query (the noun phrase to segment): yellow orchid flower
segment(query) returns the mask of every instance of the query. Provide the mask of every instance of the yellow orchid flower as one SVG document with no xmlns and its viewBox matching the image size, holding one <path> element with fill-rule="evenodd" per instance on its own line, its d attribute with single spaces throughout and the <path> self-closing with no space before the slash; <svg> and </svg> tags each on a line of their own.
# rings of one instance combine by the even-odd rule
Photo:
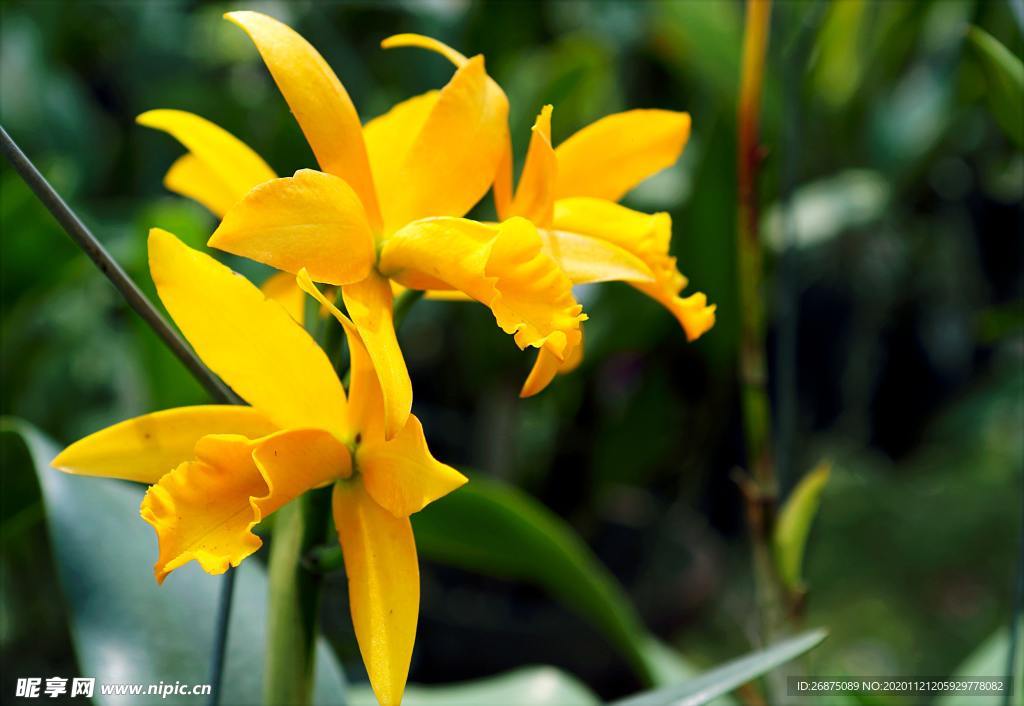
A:
<svg viewBox="0 0 1024 706">
<path fill-rule="evenodd" d="M 633 110 L 607 116 L 580 130 L 554 149 L 551 140 L 552 106 L 545 106 L 535 122 L 519 184 L 512 194 L 511 158 L 506 159 L 493 187 L 500 219 L 523 217 L 537 225 L 545 244 L 544 251 L 552 256 L 575 285 L 622 280 L 664 305 L 677 319 L 692 342 L 713 326 L 715 308 L 701 291 L 681 298 L 688 281 L 676 268 L 676 259 L 670 255 L 671 219 L 668 213 L 643 214 L 615 203 L 640 182 L 677 161 L 691 132 L 689 114 L 664 110 Z M 544 388 L 558 372 L 570 370 L 580 360 L 581 349 L 567 359 L 542 347 L 520 395 L 529 397 Z"/>
<path fill-rule="evenodd" d="M 298 285 L 327 307 L 345 328 L 350 346 L 351 378 L 348 397 L 324 352 L 281 306 L 265 297 L 256 287 L 209 256 L 188 247 L 170 233 L 153 228 L 149 238 L 150 269 L 161 300 L 200 358 L 252 407 L 211 405 L 168 410 L 121 422 L 72 444 L 54 459 L 54 467 L 70 473 L 117 478 L 151 484 L 140 507 L 142 518 L 154 527 L 160 546 L 154 574 L 160 583 L 173 570 L 194 559 L 209 573 L 220 574 L 257 550 L 262 542 L 251 530 L 263 519 L 303 492 L 333 483 L 333 514 L 345 560 L 354 629 L 374 691 L 381 704 L 400 704 L 409 667 L 418 618 L 419 580 L 417 556 L 409 515 L 465 483 L 467 478 L 430 455 L 419 420 L 411 414 L 395 438 L 386 441 L 383 396 L 370 357 L 356 326 L 319 292 L 304 269 L 298 276 Z"/>
<path fill-rule="evenodd" d="M 580 324 L 586 317 L 572 295 L 571 283 L 548 252 L 535 226 L 527 219 L 510 219 L 501 224 L 483 224 L 460 218 L 485 195 L 506 156 L 508 101 L 500 87 L 485 73 L 483 56 L 468 58 L 440 42 L 417 35 L 397 35 L 382 42 L 383 47 L 418 46 L 440 53 L 456 64 L 455 74 L 446 86 L 400 103 L 363 127 L 347 92 L 325 61 L 307 41 L 281 22 L 256 12 L 232 12 L 225 16 L 248 32 L 310 144 L 322 171 L 300 170 L 293 177 L 275 178 L 250 149 L 222 130 L 193 115 L 157 110 L 140 116 L 140 123 L 168 131 L 190 150 L 167 174 L 167 187 L 192 197 L 207 187 L 203 202 L 223 218 L 208 245 L 294 273 L 305 267 L 313 281 L 340 286 L 346 307 L 366 346 L 383 390 L 386 438 L 392 438 L 403 428 L 411 410 L 412 389 L 391 318 L 394 283 L 410 288 L 462 293 L 490 307 L 498 324 L 521 347 L 543 348 L 558 361 L 570 356 L 578 341 Z M 193 183 L 182 184 L 199 171 Z"/>
</svg>

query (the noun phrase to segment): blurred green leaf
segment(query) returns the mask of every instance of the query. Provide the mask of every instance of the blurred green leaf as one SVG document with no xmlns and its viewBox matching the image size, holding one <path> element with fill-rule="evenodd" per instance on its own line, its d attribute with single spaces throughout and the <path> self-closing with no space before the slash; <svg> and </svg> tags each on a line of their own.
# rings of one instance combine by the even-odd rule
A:
<svg viewBox="0 0 1024 706">
<path fill-rule="evenodd" d="M 813 78 L 816 95 L 820 96 L 833 108 L 845 106 L 857 90 L 863 74 L 864 60 L 860 48 L 866 23 L 868 4 L 865 0 L 847 0 L 830 4 L 828 13 L 817 39 L 817 61 L 813 66 Z"/>
<path fill-rule="evenodd" d="M 811 631 L 735 660 L 713 669 L 696 678 L 681 684 L 645 692 L 613 702 L 612 706 L 699 706 L 735 689 L 808 651 L 820 643 L 827 635 L 825 630 L 820 629 Z"/>
<path fill-rule="evenodd" d="M 72 634 L 82 674 L 103 683 L 207 683 L 221 577 L 206 575 L 193 563 L 175 572 L 162 587 L 156 584 L 150 569 L 157 552 L 151 530 L 137 517 L 143 487 L 112 480 L 68 475 L 49 468 L 58 448 L 34 427 L 21 420 L 2 418 L 0 431 L 19 436 L 30 454 L 44 500 L 55 561 L 72 621 Z M 221 703 L 259 703 L 266 629 L 266 576 L 260 564 L 253 559 L 240 566 L 235 588 Z M 341 704 L 346 681 L 325 643 L 319 644 L 314 700 L 317 704 Z M 196 703 L 193 697 L 170 696 L 161 703 Z M 116 699 L 105 699 L 96 688 L 97 704 L 122 703 Z"/>
<path fill-rule="evenodd" d="M 1005 694 L 972 694 L 966 697 L 962 694 L 951 693 L 942 695 L 935 701 L 934 706 L 959 706 L 963 704 L 970 704 L 974 706 L 993 706 L 1006 703 L 1019 703 L 1024 692 L 1024 651 L 1018 641 L 1012 673 L 1008 675 L 1009 657 L 1011 635 L 1008 627 L 1002 627 L 993 634 L 962 663 L 951 676 L 955 678 L 969 678 L 1007 676 L 1011 677 L 1011 697 L 1007 700 Z M 1017 632 L 1024 635 L 1024 619 L 1018 618 Z"/>
<path fill-rule="evenodd" d="M 478 706 L 483 703 L 507 706 L 595 706 L 601 702 L 583 685 L 573 677 L 552 667 L 542 666 L 525 668 L 483 679 L 441 686 L 429 686 L 409 685 L 402 700 L 403 706 Z M 370 689 L 352 689 L 349 702 L 353 706 L 376 706 L 377 702 Z"/>
<path fill-rule="evenodd" d="M 988 82 L 988 101 L 991 112 L 1006 134 L 1020 147 L 1024 148 L 1024 63 L 994 37 L 978 27 L 971 27 L 967 36 L 984 66 Z"/>
<path fill-rule="evenodd" d="M 879 173 L 867 170 L 847 170 L 836 175 L 818 180 L 799 187 L 793 195 L 791 203 L 785 211 L 777 204 L 769 208 L 762 221 L 762 229 L 766 243 L 775 251 L 782 251 L 790 242 L 794 247 L 805 248 L 825 243 L 848 229 L 868 225 L 880 217 L 889 203 L 891 188 L 888 181 Z"/>
<path fill-rule="evenodd" d="M 568 525 L 538 502 L 514 488 L 474 476 L 469 484 L 413 516 L 417 545 L 422 555 L 435 561 L 502 578 L 528 581 L 543 587 L 566 606 L 598 627 L 647 683 L 652 683 L 652 669 L 644 653 L 646 632 L 621 586 Z"/>
<path fill-rule="evenodd" d="M 821 495 L 828 480 L 831 470 L 831 462 L 823 461 L 816 468 L 801 479 L 781 509 L 775 530 L 774 541 L 775 558 L 782 581 L 791 590 L 801 590 L 802 585 L 801 571 L 806 544 L 812 522 L 819 509 Z"/>
</svg>

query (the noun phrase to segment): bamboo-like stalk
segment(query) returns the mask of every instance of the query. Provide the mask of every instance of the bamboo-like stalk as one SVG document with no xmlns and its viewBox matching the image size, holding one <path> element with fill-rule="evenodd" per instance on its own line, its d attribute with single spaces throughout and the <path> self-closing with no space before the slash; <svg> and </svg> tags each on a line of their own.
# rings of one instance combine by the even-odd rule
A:
<svg viewBox="0 0 1024 706">
<path fill-rule="evenodd" d="M 168 323 L 164 317 L 39 171 L 4 128 L 0 125 L 0 141 L 5 158 L 73 241 L 85 252 L 123 297 L 128 305 L 146 322 L 212 397 L 225 404 L 242 404 L 241 400 L 211 371 L 207 368 L 179 334 Z M 217 706 L 220 695 L 234 582 L 234 572 L 229 569 L 224 578 L 219 600 L 215 637 L 211 655 L 210 681 L 211 687 L 209 706 Z"/>
<path fill-rule="evenodd" d="M 771 0 L 747 0 L 746 15 L 737 120 L 738 130 L 737 168 L 738 202 L 737 253 L 741 317 L 739 369 L 748 470 L 739 480 L 746 500 L 748 522 L 750 526 L 761 637 L 763 642 L 772 642 L 781 611 L 781 597 L 771 549 L 771 539 L 775 518 L 777 494 L 771 447 L 771 415 L 767 387 L 762 253 L 758 223 L 757 181 L 762 152 L 759 141 L 762 88 L 771 14 Z"/>
</svg>

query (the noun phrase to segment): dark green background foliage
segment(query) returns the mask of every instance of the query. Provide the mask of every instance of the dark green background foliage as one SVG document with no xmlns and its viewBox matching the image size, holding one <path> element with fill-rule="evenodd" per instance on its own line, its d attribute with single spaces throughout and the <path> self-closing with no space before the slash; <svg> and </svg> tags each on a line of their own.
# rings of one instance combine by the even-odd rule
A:
<svg viewBox="0 0 1024 706">
<path fill-rule="evenodd" d="M 400 334 L 434 455 L 518 486 L 566 519 L 624 585 L 649 628 L 699 665 L 747 651 L 755 623 L 742 503 L 729 474 L 743 459 L 735 369 L 738 326 L 735 274 L 735 106 L 741 37 L 741 4 L 694 2 L 415 3 L 186 3 L 5 2 L 0 33 L 1 122 L 146 290 L 145 231 L 161 225 L 199 247 L 216 225 L 205 209 L 164 191 L 160 178 L 182 149 L 167 136 L 133 125 L 134 116 L 150 108 L 181 108 L 211 118 L 255 147 L 281 175 L 316 163 L 247 37 L 219 16 L 229 9 L 261 9 L 289 22 L 320 50 L 347 87 L 365 120 L 446 81 L 452 70 L 445 60 L 413 50 L 380 50 L 379 39 L 404 30 L 434 35 L 468 54 L 485 53 L 489 70 L 510 95 L 513 136 L 521 159 L 535 113 L 552 102 L 555 143 L 601 115 L 631 107 L 679 108 L 693 114 L 693 135 L 680 164 L 642 185 L 626 201 L 636 209 L 670 211 L 679 266 L 719 307 L 718 325 L 691 345 L 667 312 L 624 286 L 608 285 L 579 292 L 589 314 L 586 363 L 536 399 L 516 398 L 529 363 L 480 305 L 425 302 L 415 308 Z M 1021 500 L 1024 286 L 1021 224 L 1024 160 L 986 108 L 991 77 L 965 38 L 968 24 L 980 26 L 1021 56 L 1021 23 L 1005 2 L 777 2 L 766 79 L 762 189 L 770 363 L 780 478 L 784 492 L 824 456 L 836 464 L 806 555 L 807 623 L 832 630 L 810 661 L 819 674 L 947 674 L 1009 618 Z M 129 415 L 205 400 L 201 389 L 126 307 L 5 165 L 2 172 L 2 412 L 27 419 L 64 443 Z M 452 682 L 535 662 L 559 666 L 610 698 L 639 686 L 626 666 L 587 625 L 537 589 L 427 562 L 424 567 L 422 620 L 411 678 L 421 682 Z M 0 655 L 9 674 L 72 674 L 75 668 L 34 476 L 18 447 L 4 442 Z M 331 575 L 324 607 L 325 632 L 353 670 L 358 666 L 341 575 Z M 225 261 L 258 280 L 268 270 L 228 257 Z M 489 199 L 476 215 L 492 217 Z"/>
</svg>

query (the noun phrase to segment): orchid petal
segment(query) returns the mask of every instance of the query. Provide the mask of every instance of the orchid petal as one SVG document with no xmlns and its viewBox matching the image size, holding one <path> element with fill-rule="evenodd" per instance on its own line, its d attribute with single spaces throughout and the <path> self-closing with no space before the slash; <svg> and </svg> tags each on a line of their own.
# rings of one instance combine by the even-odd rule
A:
<svg viewBox="0 0 1024 706">
<path fill-rule="evenodd" d="M 405 427 L 392 441 L 364 439 L 357 452 L 357 464 L 362 474 L 366 490 L 377 503 L 397 517 L 405 517 L 420 510 L 431 502 L 451 492 L 467 482 L 467 478 L 451 467 L 436 460 L 429 452 L 421 423 L 414 414 L 410 416 Z"/>
<path fill-rule="evenodd" d="M 174 163 L 165 177 L 165 186 L 170 190 L 198 201 L 219 217 L 223 217 L 228 208 L 243 197 L 253 187 L 276 177 L 275 173 L 257 153 L 232 134 L 208 120 L 186 111 L 161 109 L 148 111 L 135 118 L 138 124 L 169 133 L 190 151 Z"/>
<path fill-rule="evenodd" d="M 152 484 L 192 456 L 195 445 L 201 437 L 211 434 L 235 434 L 253 438 L 261 437 L 277 430 L 265 414 L 251 407 L 226 405 L 205 405 L 170 409 L 139 416 L 102 429 L 68 446 L 51 462 L 54 468 L 73 474 L 114 478 Z"/>
<path fill-rule="evenodd" d="M 358 114 L 345 88 L 327 63 L 311 44 L 288 26 L 264 14 L 250 11 L 238 11 L 225 14 L 226 18 L 244 30 L 252 39 L 306 137 L 322 169 L 345 180 L 358 195 L 375 230 L 379 228 L 380 217 L 372 173 L 370 169 Z"/>
<path fill-rule="evenodd" d="M 347 429 L 346 400 L 344 391 L 328 358 L 303 328 L 296 323 L 280 305 L 267 299 L 254 285 L 204 253 L 191 249 L 171 234 L 159 229 L 152 229 L 149 238 L 150 269 L 160 297 L 170 314 L 205 364 L 248 402 L 261 411 L 279 428 L 319 427 L 340 435 Z"/>
<path fill-rule="evenodd" d="M 350 474 L 349 450 L 326 431 L 315 429 L 286 430 L 257 441 L 234 435 L 211 435 L 203 437 L 195 446 L 195 459 L 183 463 L 150 488 L 142 502 L 140 510 L 142 518 L 155 528 L 159 545 L 159 555 L 155 568 L 156 580 L 161 583 L 171 571 L 194 559 L 209 573 L 218 574 L 239 563 L 259 548 L 262 542 L 251 530 L 256 524 L 286 503 L 306 491 Z"/>
<path fill-rule="evenodd" d="M 336 176 L 312 170 L 299 170 L 294 176 L 272 180 L 255 188 L 229 210 L 209 241 L 210 246 L 252 259 L 294 274 L 304 266 L 315 280 L 337 285 L 358 281 L 366 277 L 375 259 L 374 238 L 359 198 L 349 185 Z"/>
<path fill-rule="evenodd" d="M 407 679 L 418 621 L 420 582 L 416 545 L 408 517 L 397 518 L 378 505 L 358 482 L 340 482 L 335 485 L 333 497 L 333 514 L 343 552 L 353 627 L 373 691 L 382 706 L 397 706 L 401 701 Z"/>
<path fill-rule="evenodd" d="M 458 289 L 491 308 L 498 324 L 506 333 L 513 334 L 519 348 L 547 346 L 561 360 L 569 344 L 569 337 L 586 317 L 572 295 L 571 283 L 552 258 L 542 252 L 542 240 L 533 224 L 523 218 L 513 218 L 494 226 L 458 218 L 432 218 L 411 223 L 384 242 L 378 265 L 381 271 L 405 286 L 417 289 Z"/>
<path fill-rule="evenodd" d="M 632 110 L 607 116 L 583 128 L 558 146 L 556 150 L 558 165 L 557 198 L 584 196 L 617 201 L 639 183 L 655 173 L 674 164 L 683 150 L 690 133 L 690 116 L 686 113 L 663 110 Z"/>
</svg>

